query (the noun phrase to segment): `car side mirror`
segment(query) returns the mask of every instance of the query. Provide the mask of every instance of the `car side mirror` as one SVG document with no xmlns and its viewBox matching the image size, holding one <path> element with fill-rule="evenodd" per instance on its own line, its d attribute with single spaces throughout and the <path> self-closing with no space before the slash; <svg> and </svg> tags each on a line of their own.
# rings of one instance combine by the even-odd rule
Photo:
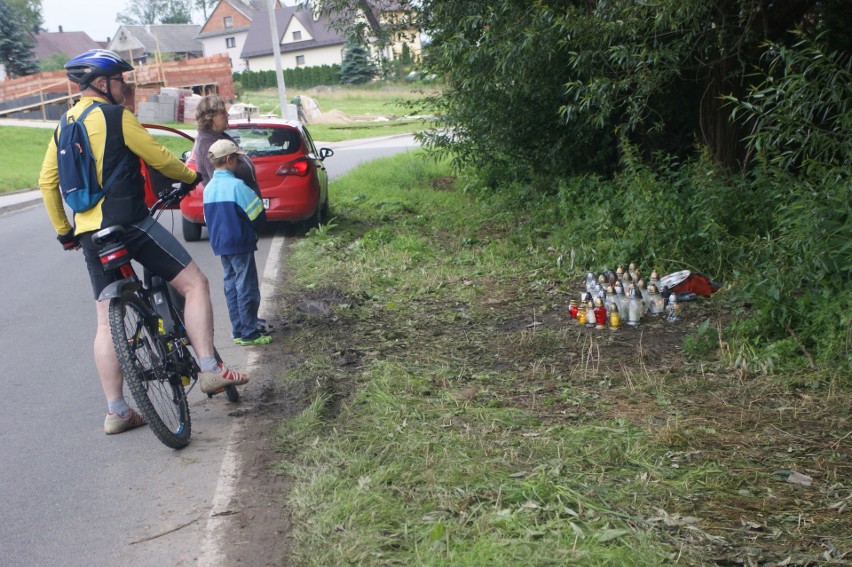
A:
<svg viewBox="0 0 852 567">
<path fill-rule="evenodd" d="M 320 160 L 323 160 L 334 155 L 334 154 L 333 150 L 329 148 L 324 147 L 320 149 Z"/>
</svg>

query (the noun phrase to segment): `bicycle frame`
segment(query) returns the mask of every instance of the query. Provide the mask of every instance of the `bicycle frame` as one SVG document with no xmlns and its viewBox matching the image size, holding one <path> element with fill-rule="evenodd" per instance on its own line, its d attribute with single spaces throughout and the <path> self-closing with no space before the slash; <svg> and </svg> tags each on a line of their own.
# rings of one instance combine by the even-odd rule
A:
<svg viewBox="0 0 852 567">
<path fill-rule="evenodd" d="M 93 242 L 101 248 L 99 253 L 104 271 L 118 270 L 123 278 L 108 285 L 99 295 L 98 300 L 102 301 L 120 297 L 126 293 L 133 293 L 143 288 L 149 290 L 153 289 L 151 277 L 147 269 L 143 269 L 144 280 L 141 284 L 130 262 L 129 252 L 123 242 L 124 229 L 120 226 L 113 226 L 97 231 L 93 237 Z M 149 209 L 149 213 L 157 219 L 161 213 L 175 201 L 180 200 L 177 191 L 173 191 L 157 200 Z"/>
<path fill-rule="evenodd" d="M 157 335 L 164 348 L 170 367 L 166 370 L 176 372 L 182 379 L 185 386 L 189 386 L 191 378 L 194 383 L 200 370 L 194 358 L 186 348 L 190 345 L 183 322 L 183 298 L 162 278 L 153 274 L 143 266 L 143 275 L 141 281 L 131 263 L 132 259 L 123 241 L 124 229 L 120 226 L 113 226 L 97 231 L 92 240 L 101 248 L 99 253 L 104 271 L 116 270 L 121 275 L 120 279 L 108 285 L 100 294 L 98 300 L 104 301 L 136 294 L 152 311 L 147 315 L 158 331 Z M 177 198 L 174 191 L 153 204 L 149 210 L 155 218 Z"/>
<path fill-rule="evenodd" d="M 198 384 L 201 368 L 189 348 L 190 342 L 184 323 L 184 298 L 163 278 L 155 275 L 143 266 L 141 280 L 132 264 L 132 257 L 124 241 L 125 227 L 118 225 L 98 230 L 91 239 L 97 247 L 104 272 L 116 272 L 119 277 L 101 292 L 98 299 L 109 302 L 110 331 L 122 371 L 143 414 L 156 436 L 169 447 L 180 448 L 188 444 L 191 433 L 191 421 L 189 416 L 188 393 Z M 156 221 L 160 213 L 185 194 L 180 187 L 166 193 L 148 209 Z M 232 384 L 220 390 L 206 393 L 209 398 L 223 390 L 228 400 L 236 403 L 240 395 Z M 218 352 L 214 349 L 215 358 L 221 363 Z"/>
</svg>

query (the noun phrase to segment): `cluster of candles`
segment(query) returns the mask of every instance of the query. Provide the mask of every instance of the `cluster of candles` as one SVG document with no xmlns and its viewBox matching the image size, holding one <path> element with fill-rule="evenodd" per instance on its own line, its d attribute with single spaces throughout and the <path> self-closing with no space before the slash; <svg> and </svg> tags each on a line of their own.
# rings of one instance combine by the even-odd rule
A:
<svg viewBox="0 0 852 567">
<path fill-rule="evenodd" d="M 647 288 L 639 269 L 631 262 L 626 272 L 621 265 L 615 271 L 607 270 L 596 277 L 591 271 L 586 275 L 585 291 L 580 294 L 579 301 L 572 299 L 569 305 L 569 316 L 582 325 L 602 329 L 608 327 L 614 330 L 620 328 L 623 320 L 628 326 L 636 327 L 646 314 L 665 314 L 668 321 L 680 321 L 680 308 L 676 293 L 671 292 L 666 288 L 661 289 L 656 269 L 652 272 Z"/>
</svg>

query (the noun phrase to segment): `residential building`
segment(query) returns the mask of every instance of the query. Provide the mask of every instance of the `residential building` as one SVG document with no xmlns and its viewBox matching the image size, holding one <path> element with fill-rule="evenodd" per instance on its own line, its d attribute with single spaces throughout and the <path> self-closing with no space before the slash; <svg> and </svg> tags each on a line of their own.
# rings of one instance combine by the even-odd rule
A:
<svg viewBox="0 0 852 567">
<path fill-rule="evenodd" d="M 281 66 L 285 69 L 336 64 L 342 63 L 342 51 L 345 44 L 345 38 L 329 26 L 327 21 L 311 9 L 309 4 L 298 6 L 286 6 L 275 10 L 275 18 L 279 41 L 278 48 L 281 54 Z M 249 70 L 256 71 L 275 70 L 275 63 L 268 11 L 253 20 L 240 56 Z"/>
<path fill-rule="evenodd" d="M 112 50 L 134 65 L 143 65 L 156 63 L 164 58 L 171 60 L 188 60 L 204 56 L 203 44 L 196 39 L 202 27 L 194 24 L 160 24 L 158 25 L 121 25 L 116 33 L 115 37 L 109 42 L 108 49 Z"/>
<path fill-rule="evenodd" d="M 246 70 L 246 63 L 240 56 L 253 21 L 258 17 L 268 18 L 268 8 L 269 4 L 267 0 L 221 0 L 214 9 L 202 27 L 200 33 L 194 38 L 202 43 L 205 56 L 221 53 L 227 53 L 231 59 L 232 69 L 236 72 Z M 276 0 L 276 8 L 281 6 Z"/>
<path fill-rule="evenodd" d="M 105 48 L 107 42 L 96 42 L 85 32 L 80 31 L 70 32 L 64 32 L 61 25 L 58 32 L 52 32 L 34 33 L 32 36 L 36 43 L 34 51 L 37 60 L 42 61 L 49 59 L 56 54 L 63 54 L 69 59 L 79 54 L 92 49 Z"/>
</svg>

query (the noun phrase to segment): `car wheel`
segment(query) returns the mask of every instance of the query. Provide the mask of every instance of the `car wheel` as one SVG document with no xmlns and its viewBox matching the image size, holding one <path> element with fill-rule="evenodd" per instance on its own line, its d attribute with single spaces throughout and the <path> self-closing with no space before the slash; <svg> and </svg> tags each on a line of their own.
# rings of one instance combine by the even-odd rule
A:
<svg viewBox="0 0 852 567">
<path fill-rule="evenodd" d="M 326 224 L 329 219 L 329 214 L 330 212 L 329 207 L 329 203 L 328 198 L 323 204 L 320 210 L 319 221 L 320 224 Z"/>
<path fill-rule="evenodd" d="M 201 237 L 201 233 L 202 225 L 197 223 L 192 222 L 185 218 L 182 218 L 182 229 L 184 240 L 187 242 L 191 242 L 198 241 Z"/>
<path fill-rule="evenodd" d="M 321 207 L 317 207 L 317 208 L 311 216 L 302 223 L 303 227 L 303 232 L 306 233 L 312 229 L 318 227 L 321 222 Z"/>
</svg>

